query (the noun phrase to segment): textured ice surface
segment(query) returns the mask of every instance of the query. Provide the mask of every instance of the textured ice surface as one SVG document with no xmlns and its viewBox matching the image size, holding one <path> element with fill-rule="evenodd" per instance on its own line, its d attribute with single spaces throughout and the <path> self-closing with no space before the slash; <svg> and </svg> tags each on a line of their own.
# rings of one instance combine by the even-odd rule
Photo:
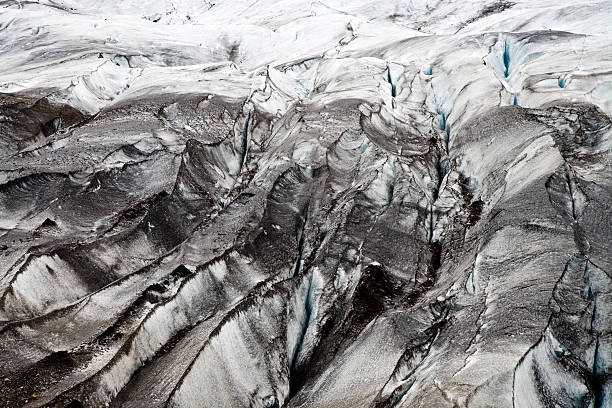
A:
<svg viewBox="0 0 612 408">
<path fill-rule="evenodd" d="M 612 405 L 612 211 L 612 1 L 522 0 L 299 1 L 103 0 L 0 0 L 0 406 L 102 407 L 598 407 Z"/>
</svg>

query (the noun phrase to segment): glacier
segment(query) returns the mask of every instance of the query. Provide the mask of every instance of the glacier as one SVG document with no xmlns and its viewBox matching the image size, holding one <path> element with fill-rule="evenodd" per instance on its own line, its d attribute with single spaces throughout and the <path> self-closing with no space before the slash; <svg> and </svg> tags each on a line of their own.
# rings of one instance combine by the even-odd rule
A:
<svg viewBox="0 0 612 408">
<path fill-rule="evenodd" d="M 0 407 L 262 407 L 269 408 L 436 407 L 603 408 L 612 404 L 612 0 L 487 0 L 307 1 L 297 0 L 0 0 Z"/>
</svg>

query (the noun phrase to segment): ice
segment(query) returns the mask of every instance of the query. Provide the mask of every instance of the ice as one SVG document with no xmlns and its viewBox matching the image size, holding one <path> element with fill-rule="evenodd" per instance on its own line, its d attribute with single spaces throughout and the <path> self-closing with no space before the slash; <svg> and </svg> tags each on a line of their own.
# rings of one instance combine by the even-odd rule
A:
<svg viewBox="0 0 612 408">
<path fill-rule="evenodd" d="M 494 407 L 603 406 L 610 405 L 610 226 L 612 122 L 611 1 L 479 0 L 474 1 L 252 0 L 40 0 L 0 2 L 0 394 L 12 406 L 217 407 Z"/>
</svg>

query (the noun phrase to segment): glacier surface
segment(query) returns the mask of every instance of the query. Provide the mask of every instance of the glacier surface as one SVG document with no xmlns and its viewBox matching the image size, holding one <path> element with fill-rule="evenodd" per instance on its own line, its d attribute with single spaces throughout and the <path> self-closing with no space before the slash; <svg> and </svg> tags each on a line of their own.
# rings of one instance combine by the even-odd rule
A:
<svg viewBox="0 0 612 408">
<path fill-rule="evenodd" d="M 0 0 L 0 407 L 411 407 L 572 407 L 612 407 L 612 1 L 608 0 L 417 0 L 378 2 L 359 0 Z"/>
</svg>

